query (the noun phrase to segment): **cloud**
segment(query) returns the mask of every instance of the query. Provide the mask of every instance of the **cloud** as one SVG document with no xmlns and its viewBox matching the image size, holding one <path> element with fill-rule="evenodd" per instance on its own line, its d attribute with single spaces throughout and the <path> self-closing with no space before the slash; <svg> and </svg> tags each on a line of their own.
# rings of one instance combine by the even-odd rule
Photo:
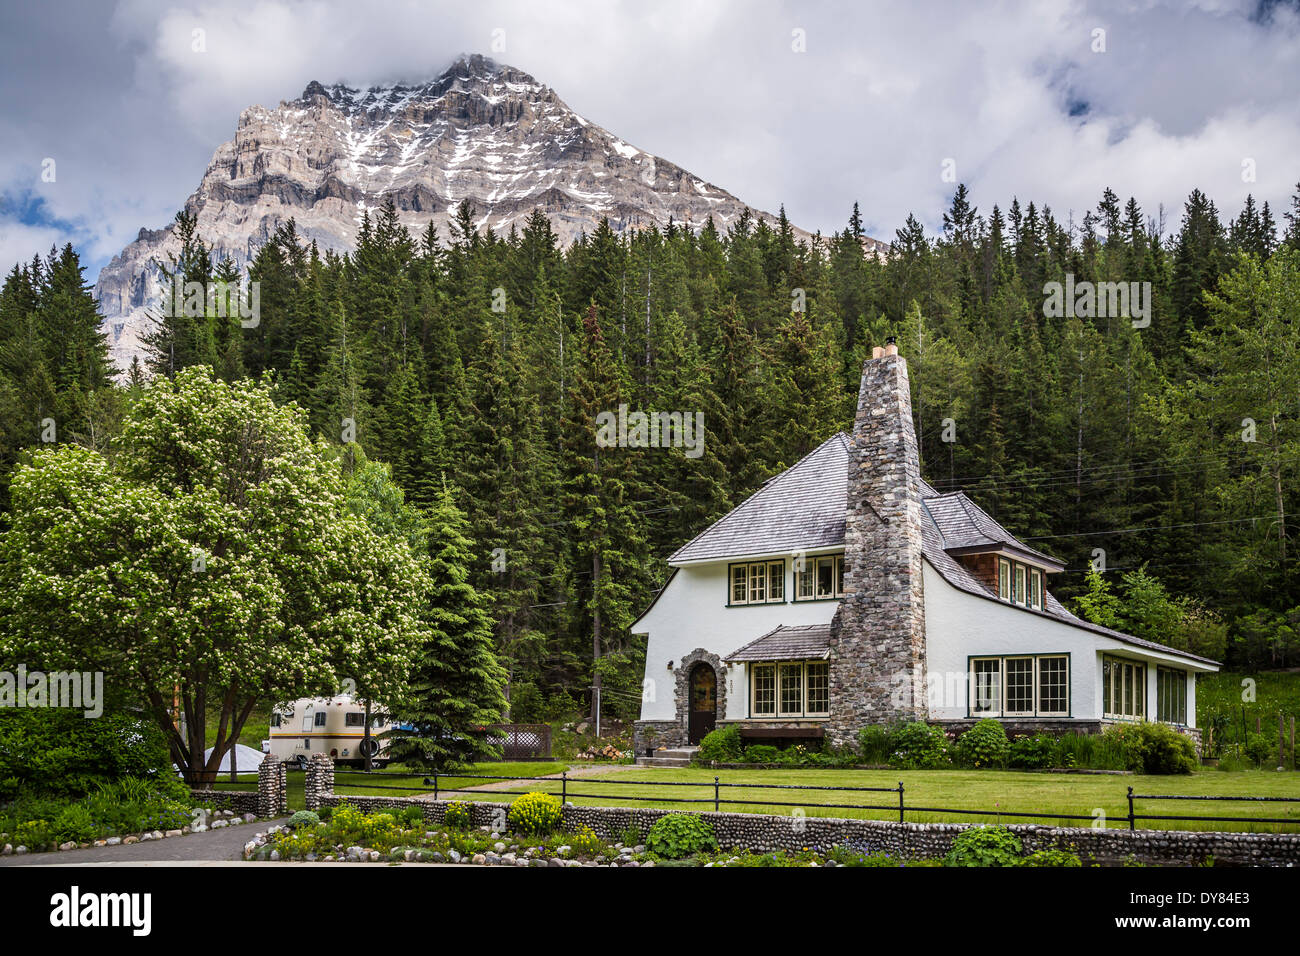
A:
<svg viewBox="0 0 1300 956">
<path fill-rule="evenodd" d="M 1196 5 L 1140 0 L 1124 5 L 1076 2 L 975 5 L 959 2 L 805 5 L 768 0 L 628 2 L 443 3 L 245 0 L 226 3 L 125 0 L 113 8 L 89 2 L 72 13 L 8 8 L 0 16 L 0 79 L 8 106 L 1 123 L 0 193 L 14 196 L 37 181 L 43 156 L 59 159 L 59 182 L 44 191 L 49 214 L 97 267 L 144 227 L 163 226 L 195 187 L 216 147 L 233 136 L 242 109 L 297 97 L 310 79 L 363 85 L 433 77 L 459 52 L 482 52 L 536 75 L 584 117 L 769 211 L 784 203 L 792 221 L 811 230 L 839 230 L 857 200 L 874 234 L 887 240 L 911 211 L 934 230 L 955 185 L 940 176 L 948 158 L 984 213 L 1018 195 L 1079 219 L 1108 185 L 1152 214 L 1163 204 L 1174 229 L 1187 193 L 1199 186 L 1231 216 L 1250 191 L 1280 214 L 1300 174 L 1300 111 L 1292 79 L 1300 73 L 1300 19 L 1294 4 L 1204 0 Z M 0 212 L 0 267 L 29 238 Z M 1242 181 L 1244 160 L 1253 160 L 1254 182 Z"/>
</svg>

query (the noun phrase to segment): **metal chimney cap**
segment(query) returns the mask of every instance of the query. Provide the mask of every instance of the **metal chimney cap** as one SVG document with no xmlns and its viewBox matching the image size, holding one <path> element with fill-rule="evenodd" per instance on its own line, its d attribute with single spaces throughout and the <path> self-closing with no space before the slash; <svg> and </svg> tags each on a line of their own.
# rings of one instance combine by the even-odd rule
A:
<svg viewBox="0 0 1300 956">
<path fill-rule="evenodd" d="M 896 336 L 891 335 L 886 337 L 886 345 L 891 345 L 896 344 Z"/>
</svg>

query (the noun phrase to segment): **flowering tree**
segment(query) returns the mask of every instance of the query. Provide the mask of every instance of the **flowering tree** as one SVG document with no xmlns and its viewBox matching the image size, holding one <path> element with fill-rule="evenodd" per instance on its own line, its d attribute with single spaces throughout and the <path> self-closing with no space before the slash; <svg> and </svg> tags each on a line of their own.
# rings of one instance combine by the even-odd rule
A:
<svg viewBox="0 0 1300 956">
<path fill-rule="evenodd" d="M 12 476 L 12 522 L 0 541 L 0 658 L 51 668 L 104 671 L 106 681 L 134 688 L 168 737 L 173 758 L 191 784 L 212 782 L 222 755 L 232 747 L 257 703 L 336 693 L 349 677 L 379 699 L 397 698 L 428 631 L 422 614 L 430 581 L 405 537 L 380 533 L 347 503 L 337 457 L 309 439 L 303 411 L 274 404 L 268 383 L 218 381 L 202 366 L 153 382 L 129 412 L 121 437 L 106 455 L 70 444 L 39 451 Z M 203 760 L 209 713 L 219 719 L 213 754 Z M 174 716 L 177 700 L 183 725 Z"/>
</svg>

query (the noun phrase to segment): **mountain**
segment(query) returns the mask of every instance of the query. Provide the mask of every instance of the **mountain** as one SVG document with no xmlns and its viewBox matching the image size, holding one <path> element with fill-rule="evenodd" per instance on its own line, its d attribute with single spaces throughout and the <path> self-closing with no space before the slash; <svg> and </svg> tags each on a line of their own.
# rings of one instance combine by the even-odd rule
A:
<svg viewBox="0 0 1300 956">
<path fill-rule="evenodd" d="M 270 109 L 255 105 L 242 112 L 234 138 L 217 149 L 198 187 L 185 203 L 217 257 L 228 256 L 243 269 L 282 222 L 295 218 L 298 234 L 325 249 L 351 251 L 363 213 L 392 197 L 404 222 L 418 237 L 432 220 L 445 242 L 455 206 L 468 198 L 478 226 L 502 233 L 541 207 L 565 244 L 607 217 L 615 231 L 672 221 L 700 227 L 710 214 L 723 230 L 748 207 L 735 196 L 664 159 L 634 147 L 575 113 L 549 88 L 521 70 L 475 55 L 461 58 L 431 83 L 359 89 L 311 82 L 299 98 Z M 95 288 L 114 360 L 123 369 L 141 349 L 140 336 L 152 323 L 161 289 L 156 262 L 178 248 L 170 226 L 145 230 L 102 270 Z M 873 253 L 885 245 L 869 239 Z M 755 217 L 773 218 L 752 208 Z"/>
</svg>

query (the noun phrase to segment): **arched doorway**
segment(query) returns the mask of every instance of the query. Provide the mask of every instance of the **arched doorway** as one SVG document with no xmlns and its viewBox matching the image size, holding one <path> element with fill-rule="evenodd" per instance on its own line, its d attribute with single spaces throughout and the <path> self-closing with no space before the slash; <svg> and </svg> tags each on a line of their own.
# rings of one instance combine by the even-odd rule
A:
<svg viewBox="0 0 1300 956">
<path fill-rule="evenodd" d="M 690 698 L 688 726 L 689 743 L 693 745 L 700 743 L 704 736 L 716 727 L 717 694 L 717 681 L 715 671 L 709 663 L 701 661 L 695 664 L 690 673 Z"/>
</svg>

